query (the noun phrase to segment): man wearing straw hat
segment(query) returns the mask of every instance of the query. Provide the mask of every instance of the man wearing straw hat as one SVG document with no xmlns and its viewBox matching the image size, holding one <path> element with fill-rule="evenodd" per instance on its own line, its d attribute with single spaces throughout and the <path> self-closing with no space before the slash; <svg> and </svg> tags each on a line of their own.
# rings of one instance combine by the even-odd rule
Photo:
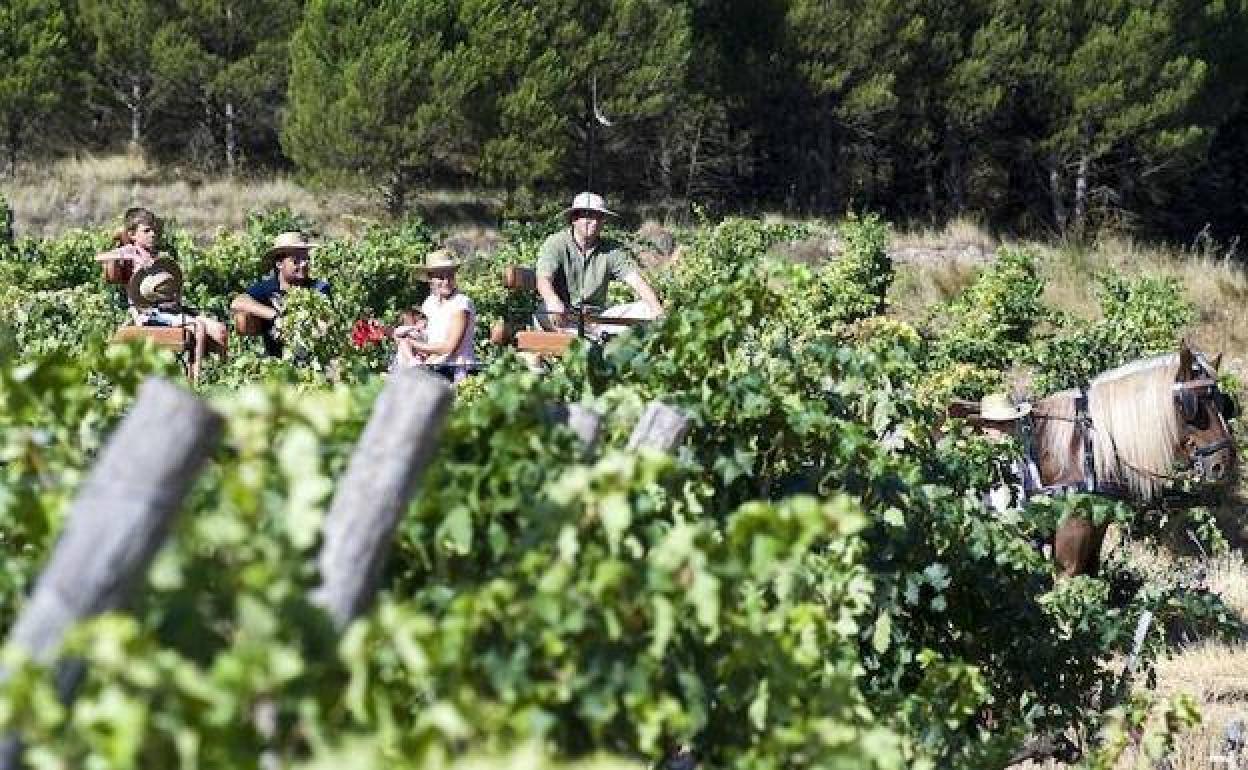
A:
<svg viewBox="0 0 1248 770">
<path fill-rule="evenodd" d="M 314 290 L 326 295 L 330 294 L 330 285 L 324 281 L 310 276 L 311 251 L 319 245 L 308 240 L 304 234 L 299 232 L 283 232 L 276 236 L 271 247 L 266 254 L 266 261 L 273 266 L 273 274 L 249 286 L 246 292 L 235 297 L 231 304 L 231 311 L 245 313 L 259 318 L 263 324 L 262 335 L 266 353 L 271 356 L 281 356 L 282 344 L 280 338 L 279 319 L 285 304 L 285 295 L 293 288 L 304 288 Z"/>
<path fill-rule="evenodd" d="M 1029 403 L 1015 403 L 1006 393 L 991 393 L 981 397 L 979 413 L 971 418 L 971 422 L 979 427 L 985 436 L 995 443 L 1006 443 L 1012 439 L 1026 440 L 1022 433 L 1023 422 L 1032 409 Z M 1008 465 L 1002 462 L 997 470 L 998 482 L 985 496 L 984 503 L 990 509 L 1001 512 L 1017 507 L 1025 501 L 1027 493 L 1040 487 L 1039 472 L 1033 459 L 1026 455 L 1012 459 Z"/>
<path fill-rule="evenodd" d="M 663 314 L 664 308 L 627 249 L 615 240 L 600 238 L 605 218 L 615 216 L 601 195 L 583 191 L 574 197 L 571 205 L 563 212 L 569 226 L 547 238 L 541 248 L 535 269 L 537 288 L 545 306 L 544 320 L 551 326 L 566 326 L 576 322 L 568 313 L 570 308 L 591 306 L 599 309 L 602 316 L 642 319 L 653 319 Z M 631 287 L 639 301 L 606 308 L 610 280 L 620 280 Z"/>
</svg>

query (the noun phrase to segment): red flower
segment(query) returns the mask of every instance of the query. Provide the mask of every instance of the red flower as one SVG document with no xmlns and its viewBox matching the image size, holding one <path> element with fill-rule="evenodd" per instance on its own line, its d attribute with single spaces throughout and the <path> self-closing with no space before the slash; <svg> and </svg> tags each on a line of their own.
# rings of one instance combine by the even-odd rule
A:
<svg viewBox="0 0 1248 770">
<path fill-rule="evenodd" d="M 360 348 L 382 342 L 389 336 L 389 330 L 377 320 L 369 318 L 362 318 L 355 321 L 351 329 L 350 340 L 353 347 Z"/>
</svg>

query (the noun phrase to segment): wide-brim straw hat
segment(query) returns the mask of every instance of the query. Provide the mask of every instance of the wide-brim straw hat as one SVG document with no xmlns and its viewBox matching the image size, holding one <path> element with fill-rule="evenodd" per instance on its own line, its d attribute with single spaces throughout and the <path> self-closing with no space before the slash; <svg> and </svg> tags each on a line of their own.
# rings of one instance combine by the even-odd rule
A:
<svg viewBox="0 0 1248 770">
<path fill-rule="evenodd" d="M 266 254 L 266 260 L 275 261 L 289 253 L 296 252 L 307 252 L 320 247 L 320 243 L 310 241 L 304 233 L 296 231 L 289 231 L 278 234 L 274 239 L 272 245 Z"/>
<path fill-rule="evenodd" d="M 463 263 L 451 249 L 438 249 L 427 254 L 423 263 L 415 267 L 415 273 L 420 280 L 427 280 L 430 274 L 436 271 L 457 270 Z"/>
<path fill-rule="evenodd" d="M 179 303 L 183 278 L 180 268 L 174 260 L 166 257 L 160 257 L 147 267 L 134 271 L 127 285 L 127 294 L 132 304 L 140 309 L 162 305 Z"/>
<path fill-rule="evenodd" d="M 605 198 L 598 194 L 586 191 L 579 193 L 573 198 L 572 203 L 568 208 L 564 209 L 563 214 L 565 218 L 570 218 L 575 211 L 589 211 L 612 217 L 618 216 L 615 212 L 607 208 Z"/>
<path fill-rule="evenodd" d="M 1030 413 L 1031 407 L 1030 403 L 1015 404 L 1006 393 L 990 393 L 981 398 L 978 420 L 988 422 L 1006 422 L 1018 419 Z"/>
</svg>

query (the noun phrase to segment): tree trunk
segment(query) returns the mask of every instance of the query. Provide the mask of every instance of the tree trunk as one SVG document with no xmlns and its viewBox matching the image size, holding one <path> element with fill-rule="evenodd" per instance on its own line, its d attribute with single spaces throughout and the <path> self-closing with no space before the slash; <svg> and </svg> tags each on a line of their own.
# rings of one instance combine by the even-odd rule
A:
<svg viewBox="0 0 1248 770">
<path fill-rule="evenodd" d="M 1059 232 L 1065 232 L 1067 224 L 1067 212 L 1063 200 L 1061 175 L 1055 158 L 1049 160 L 1049 192 L 1053 218 Z"/>
<path fill-rule="evenodd" d="M 236 171 L 237 149 L 236 120 L 235 108 L 232 101 L 227 101 L 225 108 L 225 158 L 228 176 L 232 178 Z"/>
<path fill-rule="evenodd" d="M 935 175 L 933 167 L 933 162 L 929 154 L 928 159 L 923 163 L 924 195 L 926 200 L 927 214 L 930 220 L 935 221 L 937 216 L 938 204 L 936 189 Z"/>
<path fill-rule="evenodd" d="M 11 115 L 8 123 L 7 138 L 7 171 L 6 175 L 11 178 L 16 177 L 17 167 L 17 163 L 20 141 L 20 127 L 19 120 L 16 115 Z"/>
<path fill-rule="evenodd" d="M 685 203 L 684 210 L 687 212 L 691 210 L 693 188 L 697 173 L 698 163 L 698 156 L 702 139 L 702 131 L 703 121 L 700 115 L 697 120 L 697 126 L 694 138 L 690 148 L 690 152 L 689 167 L 685 190 Z"/>
<path fill-rule="evenodd" d="M 950 209 L 955 216 L 961 215 L 965 211 L 966 203 L 966 145 L 955 131 L 947 131 L 945 143 L 948 162 L 948 167 L 946 183 Z"/>
<path fill-rule="evenodd" d="M 136 77 L 131 85 L 131 92 L 128 106 L 131 114 L 130 137 L 130 144 L 135 148 L 140 147 L 142 127 L 142 86 Z"/>
<path fill-rule="evenodd" d="M 1074 194 L 1073 228 L 1077 237 L 1083 237 L 1087 216 L 1088 178 L 1090 163 L 1089 153 L 1085 150 L 1081 152 L 1077 166 Z"/>
<path fill-rule="evenodd" d="M 404 211 L 408 182 L 406 172 L 402 169 L 396 169 L 391 173 L 388 181 L 383 190 L 384 205 L 389 216 L 395 219 L 399 218 Z"/>
<path fill-rule="evenodd" d="M 839 146 L 835 140 L 830 124 L 820 133 L 819 140 L 818 161 L 819 175 L 818 192 L 816 197 L 818 210 L 821 214 L 831 210 L 838 196 L 837 189 L 836 158 Z M 835 121 L 829 118 L 827 123 L 831 124 Z"/>
<path fill-rule="evenodd" d="M 669 204 L 674 198 L 672 167 L 674 153 L 672 147 L 673 142 L 669 134 L 665 133 L 660 135 L 658 142 L 657 165 L 658 186 L 661 192 L 664 203 Z"/>
</svg>

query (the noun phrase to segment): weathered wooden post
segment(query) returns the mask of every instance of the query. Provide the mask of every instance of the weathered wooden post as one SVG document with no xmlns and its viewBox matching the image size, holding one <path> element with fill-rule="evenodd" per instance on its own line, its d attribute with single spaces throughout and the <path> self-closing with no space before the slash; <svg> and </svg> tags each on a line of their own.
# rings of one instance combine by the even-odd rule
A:
<svg viewBox="0 0 1248 770">
<path fill-rule="evenodd" d="M 134 583 L 143 576 L 169 529 L 170 523 L 201 469 L 219 442 L 223 425 L 221 417 L 190 393 L 161 379 L 150 379 L 141 386 L 135 405 L 110 438 L 81 487 L 66 520 L 65 527 L 30 597 L 9 633 L 8 642 L 25 649 L 35 661 L 48 665 L 58 657 L 66 632 L 76 624 L 92 616 L 122 607 Z M 70 701 L 81 671 L 80 663 L 62 662 L 56 675 L 61 698 Z M 0 769 L 12 770 L 20 767 L 21 738 L 11 735 L 0 742 Z"/>
<path fill-rule="evenodd" d="M 565 405 L 561 404 L 547 408 L 547 418 L 550 422 L 565 425 L 579 438 L 584 447 L 584 452 L 587 457 L 594 449 L 600 434 L 602 416 L 597 412 L 577 404 Z"/>
<path fill-rule="evenodd" d="M 635 451 L 644 447 L 671 454 L 682 443 L 691 428 L 691 419 L 683 411 L 657 401 L 649 403 L 635 426 L 627 444 L 627 449 Z M 696 757 L 690 745 L 680 745 L 667 753 L 658 764 L 662 770 L 694 770 L 698 766 Z"/>
<path fill-rule="evenodd" d="M 452 398 L 448 382 L 419 368 L 392 373 L 360 438 L 332 502 L 325 524 L 324 539 L 318 561 L 322 583 L 312 594 L 312 601 L 326 610 L 338 628 L 344 628 L 367 607 L 373 597 L 377 577 L 399 519 L 408 504 L 415 485 L 431 459 Z"/>
<path fill-rule="evenodd" d="M 648 404 L 633 431 L 626 446 L 630 450 L 636 450 L 645 447 L 671 453 L 685 438 L 691 427 L 690 418 L 678 409 L 656 401 Z"/>
</svg>

